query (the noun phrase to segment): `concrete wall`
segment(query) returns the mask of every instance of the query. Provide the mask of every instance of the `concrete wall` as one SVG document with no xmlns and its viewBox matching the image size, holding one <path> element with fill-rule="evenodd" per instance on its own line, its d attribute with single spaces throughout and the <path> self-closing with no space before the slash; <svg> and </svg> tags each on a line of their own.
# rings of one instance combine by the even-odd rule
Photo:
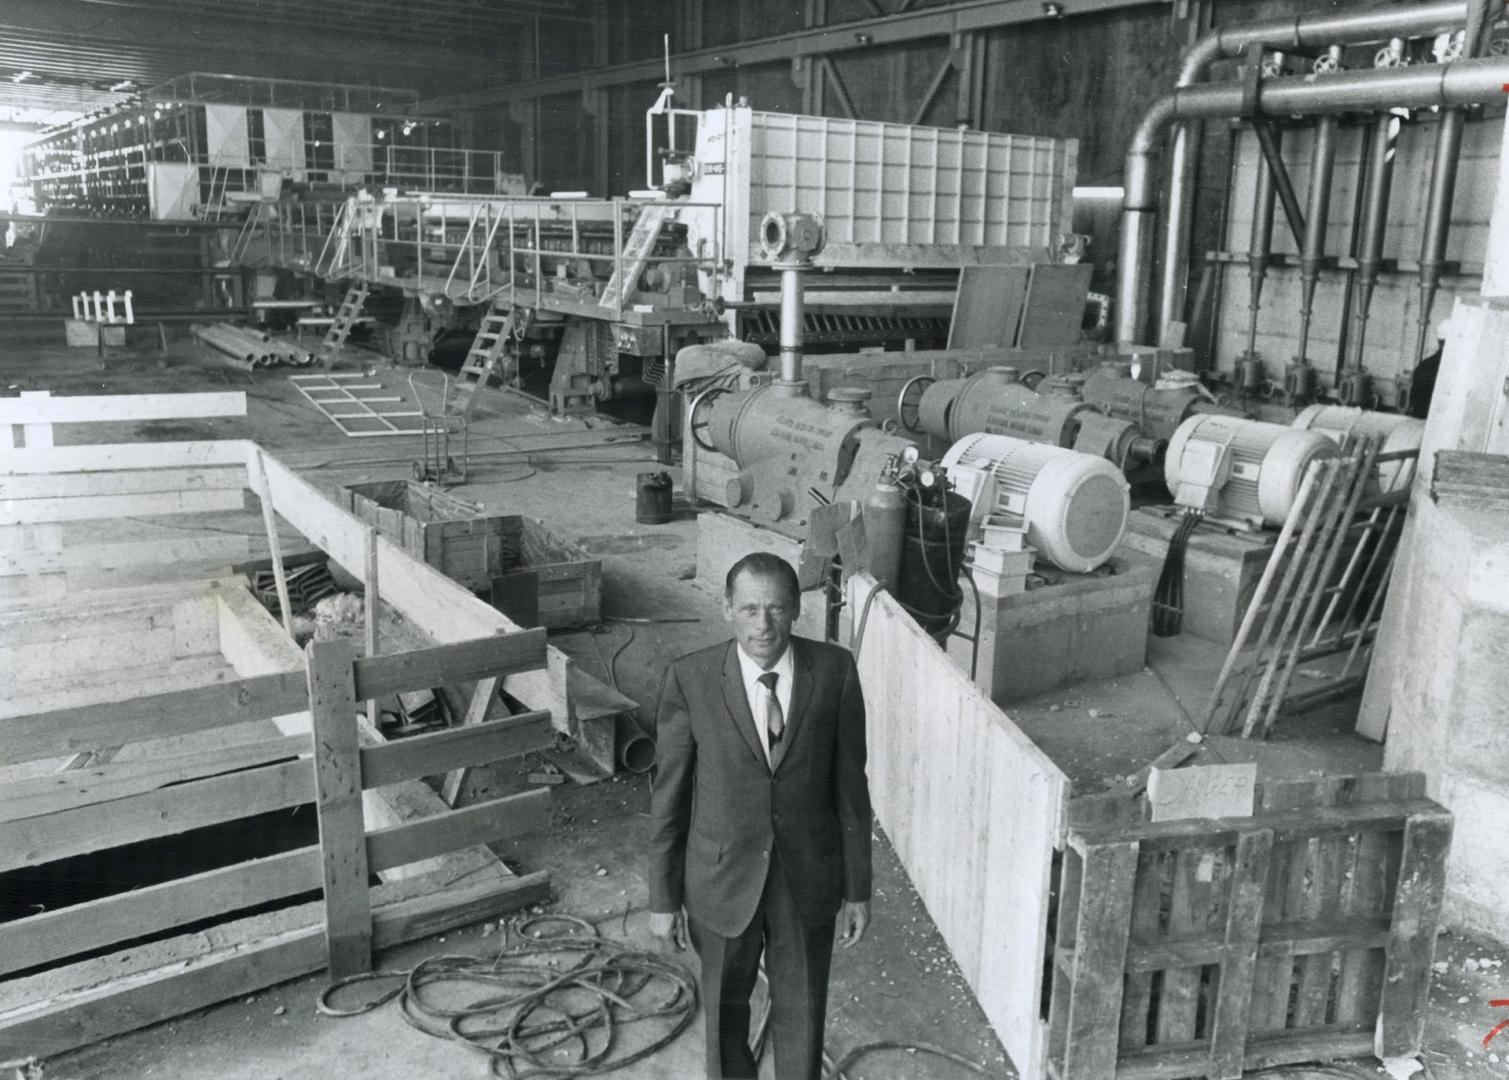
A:
<svg viewBox="0 0 1509 1080">
<path fill-rule="evenodd" d="M 1456 449 L 1509 454 L 1509 403 L 1503 392 L 1509 369 L 1509 302 L 1475 297 L 1457 302 L 1421 455 L 1421 477 L 1417 480 L 1359 720 L 1359 731 L 1378 737 L 1386 724 L 1385 765 L 1390 770 L 1421 770 L 1427 775 L 1430 795 L 1456 813 L 1455 833 L 1449 862 L 1445 921 L 1509 941 L 1509 909 L 1502 902 L 1509 876 L 1509 848 L 1503 844 L 1502 822 L 1509 819 L 1509 505 L 1431 496 L 1436 451 Z"/>
</svg>

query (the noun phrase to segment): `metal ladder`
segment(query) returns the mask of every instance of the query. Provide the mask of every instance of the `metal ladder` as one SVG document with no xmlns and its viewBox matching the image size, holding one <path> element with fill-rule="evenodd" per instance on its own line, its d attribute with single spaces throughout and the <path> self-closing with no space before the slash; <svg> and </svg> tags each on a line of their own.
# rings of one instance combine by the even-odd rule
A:
<svg viewBox="0 0 1509 1080">
<path fill-rule="evenodd" d="M 642 208 L 634 226 L 625 243 L 619 259 L 599 301 L 601 306 L 617 310 L 637 285 L 671 208 L 660 205 L 650 205 Z"/>
<path fill-rule="evenodd" d="M 494 302 L 482 316 L 476 336 L 457 377 L 457 397 L 459 404 L 453 408 L 463 417 L 469 416 L 476 392 L 487 384 L 491 377 L 500 373 L 509 340 L 513 335 L 515 316 L 511 306 L 502 306 Z"/>
<path fill-rule="evenodd" d="M 368 283 L 358 280 L 351 284 L 320 346 L 320 358 L 324 368 L 330 371 L 351 330 L 360 318 L 365 301 L 369 294 Z"/>
</svg>

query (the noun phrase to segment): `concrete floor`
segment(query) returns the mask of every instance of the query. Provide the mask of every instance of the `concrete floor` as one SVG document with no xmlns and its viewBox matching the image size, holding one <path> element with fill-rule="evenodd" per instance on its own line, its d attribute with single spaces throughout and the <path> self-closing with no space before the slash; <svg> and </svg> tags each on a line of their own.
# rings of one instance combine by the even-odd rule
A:
<svg viewBox="0 0 1509 1080">
<path fill-rule="evenodd" d="M 586 670 L 606 680 L 611 657 L 622 692 L 651 707 L 665 659 L 726 635 L 716 597 L 695 583 L 695 516 L 683 507 L 667 526 L 642 526 L 634 522 L 635 474 L 657 468 L 642 429 L 601 420 L 557 421 L 532 402 L 495 390 L 481 395 L 472 428 L 472 477 L 452 493 L 489 507 L 539 516 L 557 533 L 581 543 L 604 560 L 603 631 L 551 635 Z M 318 975 L 47 1062 L 47 1080 L 129 1076 L 241 1078 L 483 1076 L 486 1065 L 464 1048 L 424 1036 L 400 1023 L 389 1007 L 364 1017 L 336 1021 L 317 1015 L 312 1004 L 324 981 Z M 49 389 L 58 394 L 244 390 L 250 405 L 247 419 L 71 428 L 59 442 L 245 437 L 254 439 L 322 486 L 405 476 L 418 452 L 415 438 L 348 439 L 312 409 L 287 381 L 287 368 L 244 372 L 222 366 L 195 342 L 175 337 L 165 368 L 148 346 L 110 358 L 102 371 L 91 351 L 63 349 L 51 327 L 32 340 L 10 332 L 0 343 L 0 390 Z M 835 959 L 828 1042 L 837 1054 L 879 1038 L 926 1040 L 971 1057 L 1004 1078 L 1015 1074 L 881 833 L 876 829 L 875 923 L 865 943 Z M 1009 710 L 1024 730 L 1069 773 L 1080 793 L 1110 788 L 1189 731 L 1222 659 L 1220 649 L 1184 638 L 1150 641 L 1150 668 L 1128 676 L 1045 695 Z M 648 948 L 642 850 L 648 784 L 631 775 L 591 786 L 559 786 L 551 828 L 498 849 L 517 869 L 550 869 L 557 900 L 549 907 L 596 922 L 603 934 Z M 1488 1008 L 1499 968 L 1462 965 L 1467 958 L 1500 958 L 1501 948 L 1445 937 L 1439 957 L 1447 964 L 1432 999 L 1426 1062 L 1440 1080 L 1504 1073 L 1479 1042 L 1504 1011 Z M 1352 737 L 1344 709 L 1285 726 L 1268 745 L 1226 740 L 1213 743 L 1214 760 L 1258 760 L 1263 776 L 1378 768 L 1380 748 Z M 395 950 L 381 958 L 383 967 L 405 967 L 428 954 L 496 951 L 500 938 L 474 927 Z M 664 1053 L 618 1075 L 629 1079 L 701 1075 L 701 1022 Z M 956 1066 L 912 1056 L 875 1058 L 856 1072 L 863 1077 L 949 1078 L 964 1074 Z M 479 778 L 482 785 L 517 786 L 530 761 Z M 370 361 L 390 387 L 404 388 L 404 372 Z M 680 622 L 620 622 L 616 619 L 697 620 Z"/>
</svg>

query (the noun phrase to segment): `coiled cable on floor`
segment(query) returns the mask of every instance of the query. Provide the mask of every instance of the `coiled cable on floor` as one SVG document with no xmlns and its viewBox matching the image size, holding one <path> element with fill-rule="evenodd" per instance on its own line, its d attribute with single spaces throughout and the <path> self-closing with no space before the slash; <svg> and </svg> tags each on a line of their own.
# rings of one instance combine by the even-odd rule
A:
<svg viewBox="0 0 1509 1080">
<path fill-rule="evenodd" d="M 697 983 L 690 970 L 675 961 L 602 938 L 593 924 L 574 916 L 551 914 L 525 918 L 512 928 L 524 943 L 500 948 L 495 957 L 444 955 L 427 958 L 411 969 L 358 974 L 333 983 L 321 993 L 315 1005 L 321 1014 L 338 1018 L 361 1015 L 397 999 L 400 1014 L 409 1025 L 431 1036 L 458 1041 L 488 1056 L 492 1076 L 508 1080 L 599 1076 L 627 1067 L 665 1049 L 689 1027 L 696 1015 Z M 347 1008 L 331 1002 L 347 986 L 391 979 L 395 984 L 378 996 Z M 626 1051 L 620 1046 L 622 1030 L 629 1025 L 659 1020 L 669 1027 L 637 1050 Z M 530 934 L 529 929 L 544 923 L 565 924 L 585 933 Z"/>
</svg>

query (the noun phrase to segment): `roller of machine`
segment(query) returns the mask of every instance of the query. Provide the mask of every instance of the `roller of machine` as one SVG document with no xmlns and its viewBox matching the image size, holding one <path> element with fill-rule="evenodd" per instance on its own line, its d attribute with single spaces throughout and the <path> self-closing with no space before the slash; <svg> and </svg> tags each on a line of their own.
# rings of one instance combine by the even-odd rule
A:
<svg viewBox="0 0 1509 1080">
<path fill-rule="evenodd" d="M 1028 541 L 1042 557 L 1068 572 L 1090 572 L 1108 560 L 1123 537 L 1129 510 L 1129 487 L 1121 472 L 1102 457 L 1003 435 L 976 433 L 957 441 L 940 462 L 957 476 L 961 469 L 976 469 L 985 477 L 975 497 L 975 518 L 1025 528 Z"/>
<path fill-rule="evenodd" d="M 1297 414 L 1291 425 L 1295 429 L 1310 431 L 1330 438 L 1339 445 L 1350 436 L 1381 438 L 1380 456 L 1409 451 L 1418 451 L 1422 443 L 1425 421 L 1407 416 L 1353 407 L 1317 404 L 1306 408 Z M 1408 485 L 1414 474 L 1414 462 L 1385 460 L 1378 463 L 1377 470 L 1379 488 L 1387 493 Z"/>
<path fill-rule="evenodd" d="M 1325 435 L 1278 424 L 1219 415 L 1202 415 L 1189 418 L 1179 427 L 1169 445 L 1164 467 L 1166 483 L 1177 503 L 1216 518 L 1235 521 L 1253 528 L 1281 525 L 1289 513 L 1308 465 L 1317 459 L 1337 456 L 1337 444 Z"/>
<path fill-rule="evenodd" d="M 1043 377 L 1034 388 L 1024 383 L 1015 367 L 995 366 L 965 378 L 934 381 L 924 376 L 907 382 L 898 399 L 898 415 L 903 427 L 954 442 L 976 433 L 1001 435 L 1102 456 L 1122 468 L 1161 460 L 1162 441 L 1147 437 L 1133 421 L 1108 415 L 1084 398 L 1082 376 Z"/>
</svg>

